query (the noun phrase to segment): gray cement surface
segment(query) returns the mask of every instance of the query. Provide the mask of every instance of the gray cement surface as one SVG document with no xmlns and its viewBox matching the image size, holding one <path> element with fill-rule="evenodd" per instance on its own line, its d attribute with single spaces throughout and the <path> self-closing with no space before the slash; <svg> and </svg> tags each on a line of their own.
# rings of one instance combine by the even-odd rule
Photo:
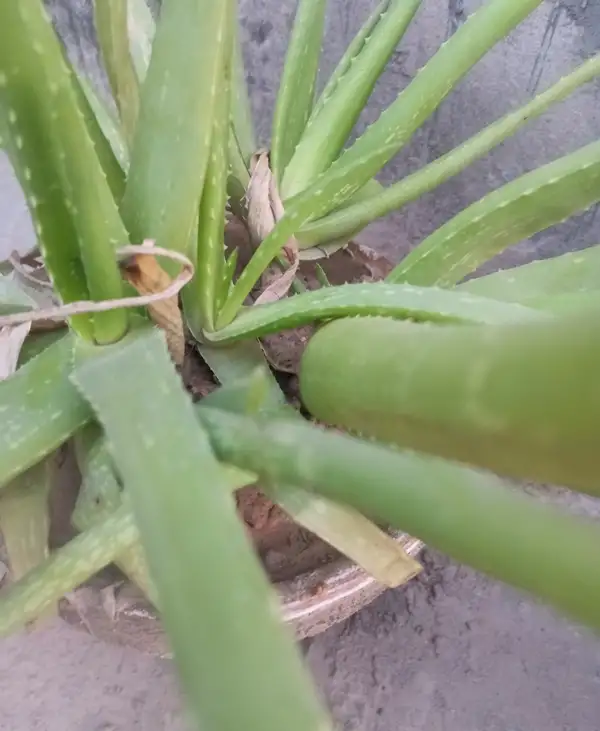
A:
<svg viewBox="0 0 600 731">
<path fill-rule="evenodd" d="M 595 637 L 513 591 L 428 550 L 424 575 L 404 589 L 390 592 L 349 621 L 304 644 L 308 664 L 341 729 L 389 731 L 600 731 L 600 644 Z M 0 642 L 0 731 L 122 731 L 133 729 L 178 731 L 187 728 L 171 664 L 128 649 L 109 647 L 61 624 L 37 633 Z M 600 0 L 563 0 L 543 3 L 536 13 L 481 62 L 401 155 L 388 166 L 382 179 L 390 181 L 434 158 L 551 82 L 600 47 Z M 597 137 L 600 126 L 597 85 L 590 85 L 439 190 L 366 231 L 363 238 L 398 259 L 429 232 L 490 188 Z M 292 0 L 240 0 L 249 81 L 260 137 L 268 139 L 269 121 L 293 6 Z M 469 0 L 425 0 L 419 16 L 399 48 L 360 122 L 359 130 L 374 119 L 444 39 L 479 2 Z M 598 220 L 595 209 L 517 246 L 490 266 L 508 266 L 598 242 Z M 33 238 L 23 201 L 5 160 L 0 157 L 0 256 L 15 248 L 27 250 Z M 94 74 L 97 67 L 89 20 L 89 0 L 48 0 L 73 56 Z M 331 0 L 323 72 L 329 71 L 375 0 Z M 580 500 L 578 509 L 598 515 L 598 504 Z"/>
</svg>

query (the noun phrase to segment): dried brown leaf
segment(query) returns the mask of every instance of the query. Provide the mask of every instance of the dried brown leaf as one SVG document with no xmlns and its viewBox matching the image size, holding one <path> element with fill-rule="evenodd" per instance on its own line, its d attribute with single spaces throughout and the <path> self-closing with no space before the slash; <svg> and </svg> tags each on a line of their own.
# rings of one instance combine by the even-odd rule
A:
<svg viewBox="0 0 600 731">
<path fill-rule="evenodd" d="M 177 295 L 152 303 L 147 306 L 149 314 L 156 325 L 165 331 L 169 351 L 175 363 L 181 365 L 184 359 L 185 344 L 183 322 Z M 136 254 L 125 263 L 122 268 L 125 279 L 133 286 L 140 295 L 156 294 L 165 290 L 172 282 L 171 278 L 158 262 L 155 256 L 148 254 Z"/>
</svg>

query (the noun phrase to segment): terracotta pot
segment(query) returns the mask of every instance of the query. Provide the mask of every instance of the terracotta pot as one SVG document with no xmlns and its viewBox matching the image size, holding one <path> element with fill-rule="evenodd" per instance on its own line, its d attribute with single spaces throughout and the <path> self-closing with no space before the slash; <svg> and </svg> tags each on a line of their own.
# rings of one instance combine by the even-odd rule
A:
<svg viewBox="0 0 600 731">
<path fill-rule="evenodd" d="M 346 558 L 342 558 L 334 562 L 284 582 L 276 583 L 275 587 L 280 596 L 283 619 L 293 630 L 297 639 L 311 637 L 348 618 L 369 604 L 387 589 Z M 70 623 L 109 643 L 129 646 L 144 652 L 164 657 L 170 657 L 168 642 L 155 611 L 145 598 L 130 583 L 115 588 L 107 577 L 105 582 L 98 580 L 77 590 L 61 603 L 61 616 Z M 404 535 L 396 535 L 397 539 L 413 557 L 419 552 L 422 546 L 421 542 Z"/>
</svg>

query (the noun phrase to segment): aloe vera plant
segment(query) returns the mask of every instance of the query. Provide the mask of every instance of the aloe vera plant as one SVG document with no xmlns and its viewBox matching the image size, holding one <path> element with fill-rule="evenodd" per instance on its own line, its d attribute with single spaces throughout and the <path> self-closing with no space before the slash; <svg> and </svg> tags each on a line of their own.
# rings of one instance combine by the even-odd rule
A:
<svg viewBox="0 0 600 731">
<path fill-rule="evenodd" d="M 421 170 L 384 189 L 373 179 L 481 56 L 538 6 L 541 0 L 488 0 L 439 51 L 373 125 L 354 143 L 344 147 L 373 86 L 420 5 L 419 0 L 381 0 L 318 95 L 315 90 L 326 2 L 300 0 L 274 116 L 270 157 L 256 149 L 239 46 L 236 0 L 165 0 L 156 26 L 143 0 L 95 0 L 95 20 L 118 116 L 66 59 L 40 0 L 0 4 L 0 133 L 34 220 L 43 266 L 14 270 L 31 285 L 43 270 L 61 307 L 49 310 L 6 275 L 0 281 L 0 355 L 6 375 L 0 383 L 0 525 L 12 565 L 12 583 L 0 591 L 0 634 L 11 632 L 55 609 L 56 602 L 112 562 L 160 609 L 190 707 L 203 729 L 323 729 L 331 726 L 280 618 L 278 600 L 238 518 L 232 492 L 255 482 L 298 523 L 349 557 L 382 584 L 398 587 L 421 569 L 384 527 L 407 531 L 448 554 L 536 595 L 598 630 L 600 584 L 592 559 L 600 545 L 600 528 L 525 498 L 478 467 L 509 477 L 548 480 L 597 495 L 600 470 L 594 438 L 599 416 L 598 247 L 465 282 L 464 278 L 502 250 L 600 200 L 600 149 L 597 142 L 524 175 L 475 202 L 431 235 L 393 270 L 386 281 L 329 286 L 321 271 L 320 287 L 308 291 L 298 275 L 298 258 L 339 247 L 368 222 L 430 191 L 600 72 L 600 59 L 591 58 L 541 94 Z M 72 521 L 80 534 L 49 553 L 47 497 L 55 451 L 72 439 L 82 479 Z M 299 391 L 310 419 L 288 404 L 260 345 L 263 336 L 311 324 L 319 326 L 301 359 Z M 184 321 L 187 342 L 214 375 L 215 389 L 194 406 L 173 362 L 184 352 Z M 249 228 L 255 252 L 243 267 L 239 251 L 224 248 L 227 219 L 233 212 Z M 253 290 L 276 260 L 285 270 L 259 295 Z M 15 341 L 20 345 L 23 323 L 33 323 L 16 362 Z M 315 425 L 315 421 L 354 432 L 352 436 Z M 54 322 L 58 329 L 40 333 L 38 326 Z"/>
</svg>

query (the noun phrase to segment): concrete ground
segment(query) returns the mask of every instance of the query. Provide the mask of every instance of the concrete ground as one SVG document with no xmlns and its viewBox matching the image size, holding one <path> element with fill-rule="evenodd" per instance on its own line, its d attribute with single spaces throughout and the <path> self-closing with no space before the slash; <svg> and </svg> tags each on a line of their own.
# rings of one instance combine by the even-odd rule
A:
<svg viewBox="0 0 600 731">
<path fill-rule="evenodd" d="M 388 593 L 352 619 L 304 645 L 308 664 L 341 729 L 376 731 L 600 731 L 600 643 L 598 639 L 519 594 L 431 551 L 425 552 L 425 574 L 405 588 Z M 171 663 L 144 656 L 136 651 L 106 646 L 62 624 L 36 634 L 11 638 L 0 643 L 0 731 L 85 731 L 176 730 L 186 728 Z M 581 59 L 599 49 L 600 0 L 547 1 L 511 38 L 488 55 L 385 174 L 391 180 L 436 156 L 573 67 Z M 597 137 L 600 127 L 597 100 L 598 86 L 591 85 L 449 184 L 386 221 L 374 225 L 364 236 L 396 258 L 456 211 L 492 187 Z M 287 1 L 278 17 L 273 11 L 279 0 L 241 0 L 249 76 L 261 136 L 268 135 L 268 120 L 293 2 Z M 370 122 L 476 2 L 457 0 L 427 0 L 377 90 L 361 124 Z M 594 209 L 525 243 L 494 263 L 505 266 L 598 242 L 600 236 Z M 32 238 L 23 203 L 5 160 L 0 158 L 0 255 L 13 247 L 26 249 Z M 324 68 L 328 70 L 374 0 L 331 0 Z M 93 64 L 93 50 L 89 42 L 88 0 L 53 0 L 52 5 L 64 36 L 80 62 Z M 598 515 L 598 503 L 579 499 L 577 509 Z"/>
</svg>

